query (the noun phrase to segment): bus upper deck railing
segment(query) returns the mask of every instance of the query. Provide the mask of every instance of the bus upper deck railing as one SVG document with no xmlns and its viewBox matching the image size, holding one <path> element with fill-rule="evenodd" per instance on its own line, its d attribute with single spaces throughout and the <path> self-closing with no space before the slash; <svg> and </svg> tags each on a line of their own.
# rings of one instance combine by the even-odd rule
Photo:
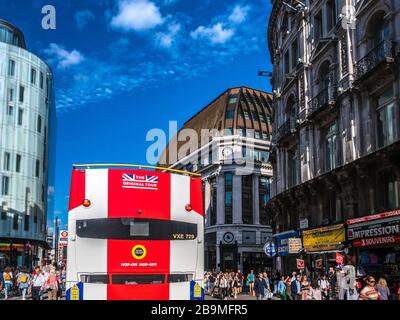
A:
<svg viewBox="0 0 400 320">
<path fill-rule="evenodd" d="M 201 175 L 196 173 L 186 171 L 161 167 L 144 165 L 128 164 L 72 164 L 73 168 L 75 169 L 83 168 L 87 169 L 103 167 L 112 168 L 127 168 L 148 169 L 153 169 L 166 172 L 177 173 L 197 177 L 201 177 Z"/>
</svg>

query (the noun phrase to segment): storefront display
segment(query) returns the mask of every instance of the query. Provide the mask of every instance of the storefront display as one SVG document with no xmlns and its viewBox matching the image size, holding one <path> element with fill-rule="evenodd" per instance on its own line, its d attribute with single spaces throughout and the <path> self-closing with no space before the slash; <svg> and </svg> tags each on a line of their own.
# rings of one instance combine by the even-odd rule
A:
<svg viewBox="0 0 400 320">
<path fill-rule="evenodd" d="M 400 279 L 400 210 L 382 213 L 349 220 L 347 222 L 347 239 L 352 249 L 352 253 L 356 258 L 357 265 L 362 267 L 367 275 L 372 275 L 376 277 L 384 277 L 388 280 L 389 286 L 393 288 Z"/>
</svg>

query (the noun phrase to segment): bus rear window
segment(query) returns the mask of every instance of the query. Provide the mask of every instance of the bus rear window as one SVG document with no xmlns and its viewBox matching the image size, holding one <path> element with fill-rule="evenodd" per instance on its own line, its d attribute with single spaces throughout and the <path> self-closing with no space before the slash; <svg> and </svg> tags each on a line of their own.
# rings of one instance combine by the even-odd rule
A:
<svg viewBox="0 0 400 320">
<path fill-rule="evenodd" d="M 168 277 L 168 283 L 173 283 L 186 282 L 191 282 L 189 281 L 193 280 L 193 274 L 169 274 Z"/>
<path fill-rule="evenodd" d="M 139 236 L 148 237 L 149 235 L 149 222 L 143 222 L 131 221 L 130 224 L 130 236 L 134 236 L 132 237 Z"/>
<path fill-rule="evenodd" d="M 81 280 L 83 283 L 100 284 L 109 284 L 109 276 L 106 274 L 96 274 L 94 275 L 82 275 L 80 276 Z"/>
<path fill-rule="evenodd" d="M 112 282 L 113 284 L 126 285 L 133 285 L 154 284 L 163 284 L 164 282 L 165 276 L 163 275 L 151 274 L 153 275 L 113 275 L 112 278 Z"/>
</svg>

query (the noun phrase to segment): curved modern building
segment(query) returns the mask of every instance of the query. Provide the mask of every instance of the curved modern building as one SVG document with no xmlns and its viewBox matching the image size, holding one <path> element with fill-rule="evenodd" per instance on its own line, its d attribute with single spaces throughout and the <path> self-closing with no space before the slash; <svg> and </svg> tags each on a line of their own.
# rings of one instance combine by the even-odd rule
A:
<svg viewBox="0 0 400 320">
<path fill-rule="evenodd" d="M 369 274 L 380 275 L 389 255 L 395 254 L 400 257 L 400 233 L 387 234 L 388 237 L 376 237 L 374 227 L 399 224 L 400 194 L 400 80 L 400 2 L 379 0 L 314 0 L 290 1 L 274 0 L 269 26 L 269 47 L 274 68 L 273 74 L 274 106 L 275 111 L 274 128 L 275 145 L 272 154 L 274 173 L 270 209 L 276 220 L 275 230 L 281 240 L 286 235 L 303 234 L 303 251 L 307 269 L 312 270 L 334 266 L 336 253 L 344 253 L 358 265 L 362 265 Z M 288 274 L 296 269 L 296 256 L 285 253 L 277 267 Z M 348 226 L 358 221 L 365 221 L 353 231 Z M 399 271 L 400 261 L 398 257 L 393 263 Z M 376 219 L 390 215 L 393 221 Z M 323 261 L 322 265 L 317 266 L 316 261 Z M 348 233 L 345 239 L 345 224 Z"/>
<path fill-rule="evenodd" d="M 29 266 L 39 263 L 44 256 L 44 249 L 48 247 L 46 242 L 47 230 L 47 205 L 48 189 L 49 147 L 50 118 L 55 114 L 52 87 L 52 71 L 46 63 L 34 54 L 27 50 L 23 34 L 19 29 L 6 21 L 0 20 L 0 174 L 0 268 L 7 264 L 14 266 Z"/>
<path fill-rule="evenodd" d="M 269 161 L 272 133 L 272 120 L 271 96 L 265 92 L 245 87 L 236 87 L 225 91 L 185 123 L 172 140 L 160 158 L 159 164 L 175 169 L 181 169 L 202 174 L 206 226 L 205 227 L 205 269 L 210 270 L 240 270 L 245 272 L 266 270 L 272 271 L 272 259 L 267 257 L 263 250 L 263 246 L 272 236 L 269 217 L 266 208 L 270 195 L 270 180 L 272 176 L 272 168 Z"/>
</svg>

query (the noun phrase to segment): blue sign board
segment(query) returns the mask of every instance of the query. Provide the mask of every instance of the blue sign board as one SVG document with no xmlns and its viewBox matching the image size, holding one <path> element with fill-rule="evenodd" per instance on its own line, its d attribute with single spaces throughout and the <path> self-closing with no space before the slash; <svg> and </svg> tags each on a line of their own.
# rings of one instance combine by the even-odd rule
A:
<svg viewBox="0 0 400 320">
<path fill-rule="evenodd" d="M 266 255 L 270 257 L 274 257 L 276 254 L 276 247 L 274 242 L 267 242 L 264 246 L 264 251 Z"/>
<path fill-rule="evenodd" d="M 190 283 L 190 300 L 204 300 L 204 288 L 201 287 L 201 285 L 193 280 Z"/>
<path fill-rule="evenodd" d="M 79 282 L 75 284 L 70 288 L 66 291 L 66 300 L 83 300 L 83 283 L 81 282 Z"/>
<path fill-rule="evenodd" d="M 277 255 L 282 257 L 287 256 L 288 256 L 288 239 L 293 238 L 299 238 L 301 234 L 297 231 L 289 231 L 284 233 L 276 234 L 274 235 L 277 247 Z"/>
</svg>

